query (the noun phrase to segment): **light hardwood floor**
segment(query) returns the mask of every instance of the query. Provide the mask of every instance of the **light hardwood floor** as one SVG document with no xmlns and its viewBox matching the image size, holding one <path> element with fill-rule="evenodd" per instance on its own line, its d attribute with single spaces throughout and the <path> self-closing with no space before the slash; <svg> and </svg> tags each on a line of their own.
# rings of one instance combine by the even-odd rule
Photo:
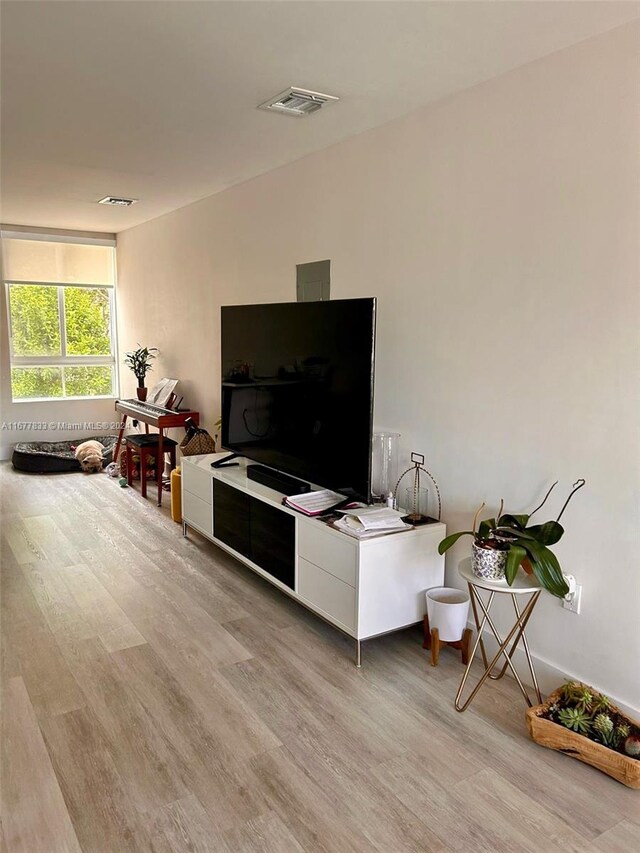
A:
<svg viewBox="0 0 640 853">
<path fill-rule="evenodd" d="M 531 743 L 526 737 L 523 702 L 512 681 L 489 685 L 465 714 L 456 714 L 452 703 L 462 668 L 454 652 L 445 649 L 438 668 L 430 668 L 417 629 L 365 643 L 363 669 L 353 667 L 351 642 L 195 534 L 185 540 L 166 512 L 103 475 L 24 475 L 0 465 L 2 500 L 2 601 L 3 763 L 1 848 L 8 853 L 242 851 L 349 853 L 353 851 L 640 851 L 640 796 L 592 769 Z"/>
</svg>

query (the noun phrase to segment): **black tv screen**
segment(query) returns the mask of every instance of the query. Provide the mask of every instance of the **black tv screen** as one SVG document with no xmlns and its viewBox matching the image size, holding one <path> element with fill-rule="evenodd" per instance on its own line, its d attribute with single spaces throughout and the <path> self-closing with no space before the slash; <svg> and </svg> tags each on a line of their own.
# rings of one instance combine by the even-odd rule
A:
<svg viewBox="0 0 640 853">
<path fill-rule="evenodd" d="M 222 446 L 257 462 L 312 483 L 369 500 L 370 488 L 376 298 L 365 298 L 316 302 L 287 303 L 221 307 L 222 415 Z"/>
</svg>

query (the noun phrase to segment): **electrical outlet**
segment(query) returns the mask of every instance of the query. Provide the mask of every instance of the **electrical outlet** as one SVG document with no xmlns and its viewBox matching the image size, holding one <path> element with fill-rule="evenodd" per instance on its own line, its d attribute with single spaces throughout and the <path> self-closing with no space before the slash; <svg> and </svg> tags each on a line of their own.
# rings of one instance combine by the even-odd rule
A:
<svg viewBox="0 0 640 853">
<path fill-rule="evenodd" d="M 562 604 L 563 608 L 579 615 L 581 607 L 581 603 L 582 585 L 576 583 L 575 591 L 569 600 L 565 599 L 562 600 Z"/>
</svg>

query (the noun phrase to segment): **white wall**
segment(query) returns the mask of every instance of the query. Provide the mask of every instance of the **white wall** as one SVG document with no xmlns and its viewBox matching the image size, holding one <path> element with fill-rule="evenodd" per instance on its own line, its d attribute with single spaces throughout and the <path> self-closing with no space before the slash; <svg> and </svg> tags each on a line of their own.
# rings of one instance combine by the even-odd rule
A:
<svg viewBox="0 0 640 853">
<path fill-rule="evenodd" d="M 188 402 L 202 411 L 209 426 L 218 414 L 220 304 L 295 299 L 295 263 L 331 258 L 333 297 L 379 296 L 376 396 L 376 425 L 402 432 L 403 452 L 422 451 L 439 480 L 449 530 L 469 526 L 474 509 L 485 499 L 493 510 L 503 496 L 512 511 L 531 508 L 555 478 L 562 484 L 549 509 L 556 513 L 572 483 L 582 475 L 588 482 L 565 514 L 566 536 L 556 548 L 563 567 L 584 585 L 582 615 L 569 614 L 556 600 L 545 596 L 531 625 L 532 647 L 540 659 L 590 682 L 631 706 L 640 707 L 638 525 L 639 464 L 638 287 L 638 25 L 629 25 L 563 51 L 237 187 L 118 235 L 121 343 L 126 349 L 139 341 L 162 348 L 158 374 L 183 377 Z M 468 541 L 449 554 L 448 582 L 456 583 L 456 563 L 470 549 Z"/>
</svg>

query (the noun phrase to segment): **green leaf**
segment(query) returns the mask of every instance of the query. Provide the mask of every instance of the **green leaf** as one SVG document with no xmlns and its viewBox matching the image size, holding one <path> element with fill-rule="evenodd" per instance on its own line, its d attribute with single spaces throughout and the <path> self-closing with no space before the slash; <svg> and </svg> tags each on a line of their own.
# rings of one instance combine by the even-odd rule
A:
<svg viewBox="0 0 640 853">
<path fill-rule="evenodd" d="M 526 526 L 529 516 L 525 514 L 503 514 L 498 521 L 498 524 L 515 528 L 522 531 Z"/>
<path fill-rule="evenodd" d="M 561 539 L 564 533 L 564 528 L 556 521 L 550 521 L 540 525 L 535 525 L 527 528 L 527 532 L 534 537 L 537 541 L 543 545 L 548 546 L 555 544 Z"/>
<path fill-rule="evenodd" d="M 530 557 L 533 570 L 541 585 L 556 597 L 562 598 L 569 592 L 569 588 L 565 580 L 556 556 L 544 545 L 527 540 L 521 542 Z"/>
<path fill-rule="evenodd" d="M 519 567 L 522 561 L 527 555 L 526 549 L 518 545 L 511 545 L 507 557 L 505 572 L 507 581 L 509 585 L 512 585 L 517 573 Z"/>
<path fill-rule="evenodd" d="M 505 539 L 513 540 L 515 544 L 520 540 L 527 540 L 536 541 L 534 536 L 530 535 L 528 531 L 521 530 L 505 525 L 496 527 L 496 533 L 499 535 L 503 535 Z"/>
<path fill-rule="evenodd" d="M 486 520 L 481 521 L 478 528 L 478 534 L 480 538 L 484 539 L 488 538 L 491 532 L 495 529 L 496 523 L 495 518 L 491 518 Z"/>
<path fill-rule="evenodd" d="M 456 543 L 459 538 L 465 535 L 474 535 L 472 531 L 463 531 L 451 535 L 445 538 L 439 543 L 438 550 L 439 554 L 443 554 Z"/>
</svg>

